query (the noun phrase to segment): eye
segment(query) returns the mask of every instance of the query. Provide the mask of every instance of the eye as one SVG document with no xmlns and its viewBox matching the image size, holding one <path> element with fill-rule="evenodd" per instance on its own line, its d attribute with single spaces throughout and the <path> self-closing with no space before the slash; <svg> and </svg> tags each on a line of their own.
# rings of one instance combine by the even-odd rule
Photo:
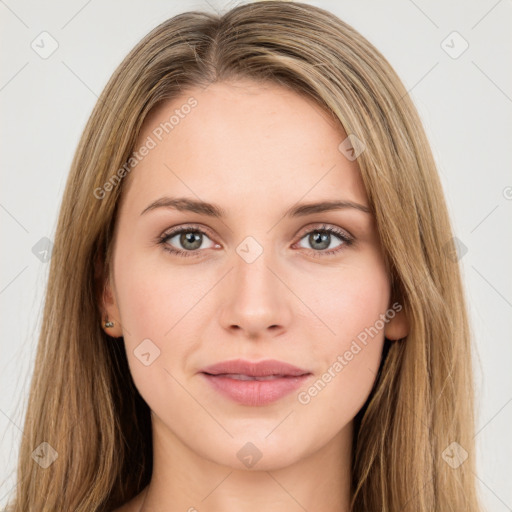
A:
<svg viewBox="0 0 512 512">
<path fill-rule="evenodd" d="M 306 239 L 307 243 L 313 248 L 313 256 L 317 257 L 320 256 L 332 255 L 341 252 L 345 246 L 350 246 L 354 241 L 353 237 L 352 237 L 337 227 L 322 225 L 322 226 L 309 231 L 300 239 L 302 240 Z M 332 245 L 333 237 L 338 239 L 339 243 L 333 247 Z M 332 248 L 330 250 L 324 250 L 330 247 Z"/>
<path fill-rule="evenodd" d="M 201 248 L 206 249 L 203 246 L 204 237 L 209 238 L 206 232 L 196 227 L 180 227 L 180 228 L 164 234 L 158 238 L 158 242 L 163 246 L 164 250 L 177 255 L 185 257 L 192 256 L 198 256 Z M 171 245 L 172 239 L 176 239 L 174 243 L 180 245 L 183 249 Z"/>
</svg>

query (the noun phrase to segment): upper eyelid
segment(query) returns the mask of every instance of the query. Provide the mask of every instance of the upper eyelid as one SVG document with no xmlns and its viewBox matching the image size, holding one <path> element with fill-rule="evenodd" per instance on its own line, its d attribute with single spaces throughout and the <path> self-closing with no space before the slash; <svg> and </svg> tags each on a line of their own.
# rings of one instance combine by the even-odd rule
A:
<svg viewBox="0 0 512 512">
<path fill-rule="evenodd" d="M 337 231 L 341 231 L 346 234 L 347 237 L 351 239 L 355 237 L 346 229 L 336 225 L 327 223 L 314 223 L 311 225 L 306 226 L 302 229 L 298 233 L 306 234 L 312 231 L 318 230 L 319 231 L 326 230 L 330 231 L 332 230 Z M 337 232 L 333 234 L 338 234 Z"/>
<path fill-rule="evenodd" d="M 182 225 L 179 225 L 172 228 L 169 228 L 162 233 L 159 238 L 167 238 L 188 230 L 193 231 L 198 231 L 203 232 L 212 238 L 212 235 L 210 230 L 204 226 L 201 225 L 186 224 Z"/>
</svg>

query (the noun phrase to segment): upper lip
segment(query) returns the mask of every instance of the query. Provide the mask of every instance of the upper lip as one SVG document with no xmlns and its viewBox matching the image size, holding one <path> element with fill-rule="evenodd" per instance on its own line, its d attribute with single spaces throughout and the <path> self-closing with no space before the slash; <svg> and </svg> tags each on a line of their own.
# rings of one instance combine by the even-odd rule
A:
<svg viewBox="0 0 512 512">
<path fill-rule="evenodd" d="M 255 362 L 247 361 L 239 359 L 220 362 L 206 367 L 201 370 L 202 373 L 207 373 L 212 375 L 231 374 L 237 374 L 258 377 L 277 375 L 288 376 L 299 376 L 309 374 L 309 371 L 279 360 L 266 360 Z"/>
</svg>

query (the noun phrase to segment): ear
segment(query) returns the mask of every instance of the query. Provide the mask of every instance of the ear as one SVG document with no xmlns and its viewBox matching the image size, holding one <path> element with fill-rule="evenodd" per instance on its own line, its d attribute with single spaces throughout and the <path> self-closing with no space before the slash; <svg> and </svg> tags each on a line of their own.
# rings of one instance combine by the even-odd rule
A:
<svg viewBox="0 0 512 512">
<path fill-rule="evenodd" d="M 393 318 L 388 321 L 385 326 L 384 333 L 385 337 L 390 340 L 399 340 L 406 337 L 409 333 L 410 326 L 406 315 L 403 306 L 400 311 L 396 312 Z"/>
<path fill-rule="evenodd" d="M 95 269 L 96 283 L 98 292 L 97 296 L 98 304 L 98 308 L 101 313 L 101 325 L 104 331 L 110 336 L 115 338 L 122 337 L 123 335 L 119 312 L 111 282 L 110 276 L 105 271 L 103 262 L 98 258 L 96 258 L 95 265 Z M 107 320 L 115 325 L 111 327 L 106 327 L 105 324 Z"/>
</svg>

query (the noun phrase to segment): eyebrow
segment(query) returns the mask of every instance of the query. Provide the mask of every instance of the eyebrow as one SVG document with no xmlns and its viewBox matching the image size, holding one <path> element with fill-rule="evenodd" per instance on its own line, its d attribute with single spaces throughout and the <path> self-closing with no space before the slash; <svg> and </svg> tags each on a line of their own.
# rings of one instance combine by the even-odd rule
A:
<svg viewBox="0 0 512 512">
<path fill-rule="evenodd" d="M 149 204 L 141 213 L 141 215 L 159 208 L 174 209 L 181 211 L 186 211 L 221 219 L 227 216 L 225 210 L 219 206 L 214 204 L 190 198 L 182 197 L 172 197 L 164 196 Z M 371 211 L 369 207 L 349 200 L 329 200 L 325 201 L 312 203 L 305 203 L 290 207 L 284 214 L 284 217 L 300 217 L 313 214 L 350 208 L 358 210 L 371 215 Z"/>
</svg>

